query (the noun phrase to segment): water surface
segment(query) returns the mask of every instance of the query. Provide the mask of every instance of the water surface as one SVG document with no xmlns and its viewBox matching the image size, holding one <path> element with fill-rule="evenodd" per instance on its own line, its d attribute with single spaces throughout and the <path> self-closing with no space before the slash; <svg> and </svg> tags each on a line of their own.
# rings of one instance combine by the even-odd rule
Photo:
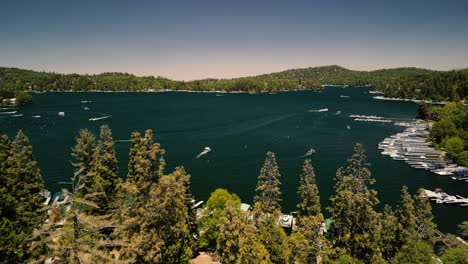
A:
<svg viewBox="0 0 468 264">
<path fill-rule="evenodd" d="M 141 131 L 150 128 L 154 130 L 156 139 L 166 150 L 167 172 L 182 164 L 191 175 L 192 191 L 198 200 L 206 200 L 215 188 L 226 188 L 237 194 L 248 204 L 252 201 L 258 175 L 267 151 L 275 151 L 281 174 L 282 205 L 284 213 L 295 209 L 296 192 L 304 155 L 311 147 L 318 151 L 311 157 L 317 177 L 323 210 L 329 205 L 329 198 L 333 191 L 335 173 L 338 167 L 344 165 L 350 156 L 355 143 L 362 143 L 366 149 L 373 175 L 377 181 L 374 187 L 378 191 L 380 202 L 395 205 L 399 198 L 402 185 L 407 185 L 412 193 L 421 187 L 430 189 L 443 188 L 449 193 L 468 196 L 465 182 L 457 182 L 425 171 L 413 169 L 401 161 L 396 161 L 380 154 L 376 144 L 388 136 L 404 129 L 390 124 L 356 122 L 349 118 L 350 114 L 371 115 L 399 118 L 414 118 L 418 106 L 414 103 L 373 100 L 367 88 L 329 88 L 319 92 L 307 91 L 270 94 L 229 94 L 169 92 L 165 93 L 57 93 L 35 94 L 33 104 L 17 111 L 24 116 L 0 115 L 0 133 L 5 133 L 12 137 L 20 128 L 28 135 L 33 145 L 35 155 L 48 189 L 55 192 L 62 187 L 58 183 L 71 177 L 70 151 L 74 143 L 74 138 L 80 128 L 88 128 L 98 135 L 100 124 L 110 124 L 115 140 L 129 140 L 131 131 Z M 433 204 L 437 224 L 442 231 L 454 232 L 461 221 L 468 220 L 467 208 Z M 128 160 L 129 142 L 118 142 L 116 146 L 120 168 L 119 174 L 124 177 Z M 194 158 L 208 145 L 212 151 L 198 159 Z M 90 123 L 89 118 L 107 116 L 112 118 Z M 307 112 L 328 107 L 329 112 Z M 57 114 L 62 111 L 66 114 L 62 117 Z M 339 95 L 351 96 L 346 98 Z"/>
</svg>

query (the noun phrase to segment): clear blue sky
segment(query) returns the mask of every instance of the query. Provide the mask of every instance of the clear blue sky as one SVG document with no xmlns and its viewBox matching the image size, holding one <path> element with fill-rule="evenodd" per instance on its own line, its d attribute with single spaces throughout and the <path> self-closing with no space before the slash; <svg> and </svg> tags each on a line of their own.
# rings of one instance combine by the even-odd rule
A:
<svg viewBox="0 0 468 264">
<path fill-rule="evenodd" d="M 346 0 L 310 1 L 200 0 L 143 1 L 133 0 L 79 0 L 75 1 L 57 0 L 5 1 L 0 3 L 0 65 L 40 70 L 62 72 L 94 73 L 114 71 L 127 72 L 139 75 L 157 75 L 186 80 L 210 77 L 225 78 L 252 75 L 293 68 L 336 64 L 352 69 L 367 70 L 405 66 L 412 66 L 443 70 L 468 67 L 468 1 L 438 0 L 398 0 L 386 1 L 374 0 L 356 1 Z"/>
</svg>

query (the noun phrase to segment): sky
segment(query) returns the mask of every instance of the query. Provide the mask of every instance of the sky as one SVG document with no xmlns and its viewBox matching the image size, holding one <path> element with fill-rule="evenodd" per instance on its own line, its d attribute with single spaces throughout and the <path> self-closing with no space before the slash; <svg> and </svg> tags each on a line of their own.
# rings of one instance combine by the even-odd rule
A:
<svg viewBox="0 0 468 264">
<path fill-rule="evenodd" d="M 81 0 L 77 1 L 55 0 L 18 0 L 12 1 L 0 0 L 0 66 L 15 67 L 64 73 L 80 73 L 127 72 L 140 76 L 147 75 L 162 76 L 178 80 L 189 80 L 207 78 L 229 78 L 255 75 L 289 69 L 331 65 L 338 65 L 355 70 L 369 70 L 400 67 L 417 67 L 441 70 L 468 68 L 468 0 L 406 0 L 318 1 L 270 0 L 266 1 L 222 0 L 172 0 L 168 1 L 150 0 Z"/>
</svg>

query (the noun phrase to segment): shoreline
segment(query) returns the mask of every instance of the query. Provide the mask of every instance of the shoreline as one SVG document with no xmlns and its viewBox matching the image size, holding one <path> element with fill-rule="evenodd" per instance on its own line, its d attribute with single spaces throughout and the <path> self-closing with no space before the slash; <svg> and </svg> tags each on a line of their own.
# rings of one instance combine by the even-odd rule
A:
<svg viewBox="0 0 468 264">
<path fill-rule="evenodd" d="M 394 97 L 376 96 L 374 96 L 373 99 L 379 100 L 398 101 L 403 101 L 419 103 L 425 103 L 437 105 L 444 105 L 448 102 L 431 100 L 417 99 L 410 99 Z"/>
</svg>

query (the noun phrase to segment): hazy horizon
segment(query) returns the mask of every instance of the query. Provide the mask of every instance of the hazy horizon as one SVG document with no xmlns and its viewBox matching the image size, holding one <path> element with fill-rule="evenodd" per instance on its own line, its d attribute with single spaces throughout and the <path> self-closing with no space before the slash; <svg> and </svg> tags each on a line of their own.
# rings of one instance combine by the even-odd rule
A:
<svg viewBox="0 0 468 264">
<path fill-rule="evenodd" d="M 353 70 L 371 70 L 402 67 L 413 67 L 437 70 L 468 68 L 468 16 L 464 13 L 468 8 L 467 1 L 395 1 L 384 3 L 373 1 L 328 1 L 324 3 L 316 1 L 239 1 L 226 3 L 212 0 L 188 1 L 83 1 L 68 3 L 59 0 L 25 1 L 5 2 L 0 11 L 1 35 L 5 37 L 0 42 L 0 65 L 49 72 L 91 74 L 106 72 L 125 72 L 141 76 L 160 76 L 176 80 L 192 80 L 208 78 L 231 78 L 257 75 L 297 68 L 337 65 Z"/>
</svg>

